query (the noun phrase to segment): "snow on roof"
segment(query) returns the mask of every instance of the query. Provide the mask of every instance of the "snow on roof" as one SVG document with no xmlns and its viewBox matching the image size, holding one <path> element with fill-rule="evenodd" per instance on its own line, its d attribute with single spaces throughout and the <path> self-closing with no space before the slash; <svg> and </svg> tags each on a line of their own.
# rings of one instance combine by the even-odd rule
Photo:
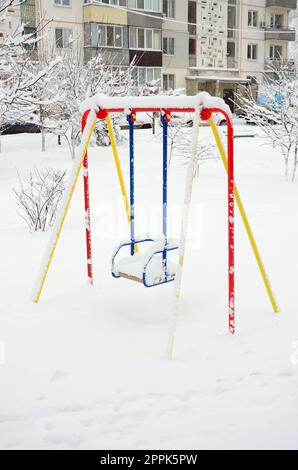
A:
<svg viewBox="0 0 298 470">
<path fill-rule="evenodd" d="M 154 109 L 158 110 L 165 109 L 194 109 L 197 107 L 201 109 L 212 108 L 217 108 L 228 114 L 232 119 L 232 115 L 229 106 L 225 103 L 223 99 L 217 97 L 213 97 L 206 92 L 202 92 L 194 96 L 187 96 L 183 95 L 175 96 L 160 95 L 148 96 L 142 96 L 112 97 L 102 94 L 98 94 L 84 101 L 81 105 L 80 109 L 82 113 L 88 110 L 94 110 L 96 113 L 101 109 L 109 110 L 110 109 L 122 111 L 133 109 Z"/>
</svg>

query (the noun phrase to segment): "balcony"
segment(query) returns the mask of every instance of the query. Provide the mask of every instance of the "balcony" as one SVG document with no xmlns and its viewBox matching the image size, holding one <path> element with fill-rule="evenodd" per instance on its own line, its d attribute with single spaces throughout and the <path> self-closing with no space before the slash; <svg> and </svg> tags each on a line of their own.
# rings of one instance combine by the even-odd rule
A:
<svg viewBox="0 0 298 470">
<path fill-rule="evenodd" d="M 127 15 L 128 15 L 127 11 L 121 9 L 111 8 L 102 3 L 90 3 L 90 0 L 85 0 L 85 4 L 83 6 L 83 20 L 85 23 L 92 22 L 111 24 L 123 25 L 127 25 L 128 21 L 127 20 Z"/>
<path fill-rule="evenodd" d="M 266 7 L 278 7 L 295 10 L 297 6 L 297 0 L 266 0 Z"/>
<path fill-rule="evenodd" d="M 285 27 L 265 27 L 265 39 L 268 40 L 274 40 L 291 41 L 295 41 L 296 37 L 296 32 L 295 28 Z"/>
</svg>

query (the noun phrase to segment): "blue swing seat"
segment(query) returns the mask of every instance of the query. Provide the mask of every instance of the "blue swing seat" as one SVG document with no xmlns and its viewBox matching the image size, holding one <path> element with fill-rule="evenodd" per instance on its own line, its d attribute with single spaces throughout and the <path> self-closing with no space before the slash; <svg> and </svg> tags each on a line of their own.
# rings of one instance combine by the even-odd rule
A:
<svg viewBox="0 0 298 470">
<path fill-rule="evenodd" d="M 164 259 L 164 255 L 179 249 L 175 244 L 168 243 L 165 247 L 166 241 L 158 241 L 149 238 L 137 240 L 133 244 L 131 241 L 122 244 L 116 249 L 112 258 L 112 274 L 114 278 L 123 278 L 142 283 L 145 287 L 149 288 L 174 281 L 177 270 L 177 265 L 168 259 Z M 120 251 L 126 247 L 130 247 L 133 252 L 133 245 L 141 245 L 145 243 L 150 243 L 150 248 L 143 252 L 144 253 L 138 252 L 130 256 L 123 258 L 117 262 L 116 260 Z"/>
</svg>

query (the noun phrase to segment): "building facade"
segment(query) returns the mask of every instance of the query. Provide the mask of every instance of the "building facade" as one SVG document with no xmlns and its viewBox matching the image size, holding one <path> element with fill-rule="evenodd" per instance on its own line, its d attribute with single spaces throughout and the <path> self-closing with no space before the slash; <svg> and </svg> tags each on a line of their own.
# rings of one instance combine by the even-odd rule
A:
<svg viewBox="0 0 298 470">
<path fill-rule="evenodd" d="M 21 8 L 21 17 L 28 31 L 35 28 L 43 31 L 38 53 L 48 53 L 54 50 L 74 54 L 82 61 L 87 61 L 100 51 L 104 56 L 107 63 L 126 67 L 135 60 L 136 68 L 135 77 L 137 84 L 141 85 L 152 80 L 160 80 L 164 89 L 177 88 L 184 88 L 188 94 L 195 94 L 203 89 L 223 98 L 232 103 L 235 90 L 241 85 L 262 79 L 264 72 L 269 71 L 270 67 L 288 59 L 288 43 L 295 40 L 295 31 L 289 27 L 289 13 L 296 8 L 297 0 L 28 0 Z"/>
<path fill-rule="evenodd" d="M 233 107 L 235 91 L 240 84 L 261 82 L 266 72 L 270 72 L 273 66 L 277 66 L 288 59 L 289 42 L 295 41 L 295 30 L 289 26 L 289 13 L 297 7 L 297 0 L 201 0 L 199 1 L 190 1 L 189 22 L 197 24 L 196 30 L 191 31 L 190 42 L 189 69 L 186 78 L 186 89 L 189 94 L 194 94 L 201 90 L 205 90 L 222 97 Z"/>
<path fill-rule="evenodd" d="M 135 73 L 136 84 L 141 85 L 153 80 L 161 80 L 163 56 L 162 51 L 162 26 L 163 20 L 161 8 L 161 0 L 121 0 L 89 1 L 85 0 L 83 8 L 84 31 L 85 35 L 84 50 L 85 62 L 100 51 L 103 55 L 106 62 L 116 65 L 127 66 L 134 61 L 136 66 Z"/>
<path fill-rule="evenodd" d="M 8 36 L 13 36 L 16 31 L 20 25 L 20 9 L 19 5 L 15 5 L 8 8 L 3 16 L 2 21 L 0 21 L 0 41 L 2 41 Z"/>
</svg>

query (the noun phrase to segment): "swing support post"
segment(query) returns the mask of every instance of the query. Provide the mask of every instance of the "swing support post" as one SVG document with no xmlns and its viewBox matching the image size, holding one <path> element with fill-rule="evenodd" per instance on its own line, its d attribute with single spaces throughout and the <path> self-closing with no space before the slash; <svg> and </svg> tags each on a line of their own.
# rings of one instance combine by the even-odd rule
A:
<svg viewBox="0 0 298 470">
<path fill-rule="evenodd" d="M 94 129 L 96 124 L 97 118 L 95 113 L 90 111 L 86 111 L 86 123 L 77 159 L 75 160 L 63 201 L 58 213 L 44 258 L 42 265 L 35 284 L 33 295 L 33 299 L 35 303 L 38 303 L 51 265 L 54 257 L 55 253 L 72 199 L 83 163 L 91 138 Z"/>
<path fill-rule="evenodd" d="M 269 279 L 263 262 L 251 227 L 243 204 L 237 187 L 236 182 L 234 185 L 235 199 L 249 239 L 255 258 L 269 298 L 271 304 L 273 309 L 274 313 L 278 313 L 279 311 L 278 305 L 271 287 Z M 215 139 L 223 164 L 226 171 L 228 171 L 228 166 L 226 153 L 219 133 L 216 125 L 212 117 L 208 120 Z"/>
<path fill-rule="evenodd" d="M 93 283 L 93 274 L 92 253 L 91 230 L 90 204 L 89 179 L 88 155 L 87 150 L 83 162 L 83 171 L 84 193 L 85 216 L 86 238 L 87 265 L 87 274 L 89 283 L 92 287 Z M 84 133 L 88 116 L 85 112 L 82 119 L 82 132 Z"/>
<path fill-rule="evenodd" d="M 135 240 L 135 195 L 134 197 L 135 191 L 135 184 L 134 161 L 134 123 L 136 119 L 136 115 L 134 111 L 131 111 L 131 114 L 127 116 L 127 120 L 129 125 L 129 153 L 130 181 L 130 225 L 131 247 L 131 256 L 135 255 L 135 249 L 136 245 Z"/>
<path fill-rule="evenodd" d="M 168 210 L 168 124 L 171 119 L 170 113 L 166 110 L 164 110 L 161 115 L 161 119 L 163 130 L 163 195 L 162 199 L 163 209 L 163 234 L 165 243 L 162 257 L 163 259 L 163 271 L 165 280 L 167 280 L 167 273 L 168 269 L 167 256 L 168 234 L 167 224 Z"/>
<path fill-rule="evenodd" d="M 182 216 L 180 239 L 180 243 L 178 255 L 178 268 L 175 279 L 174 288 L 174 301 L 173 310 L 170 319 L 166 354 L 167 358 L 171 360 L 173 357 L 175 337 L 176 336 L 177 322 L 180 310 L 181 289 L 182 283 L 182 276 L 185 258 L 187 232 L 190 219 L 190 214 L 194 177 L 196 168 L 200 120 L 200 111 L 199 107 L 196 107 L 193 127 L 192 146 L 192 153 L 187 172 L 185 187 L 185 192 Z"/>
</svg>

